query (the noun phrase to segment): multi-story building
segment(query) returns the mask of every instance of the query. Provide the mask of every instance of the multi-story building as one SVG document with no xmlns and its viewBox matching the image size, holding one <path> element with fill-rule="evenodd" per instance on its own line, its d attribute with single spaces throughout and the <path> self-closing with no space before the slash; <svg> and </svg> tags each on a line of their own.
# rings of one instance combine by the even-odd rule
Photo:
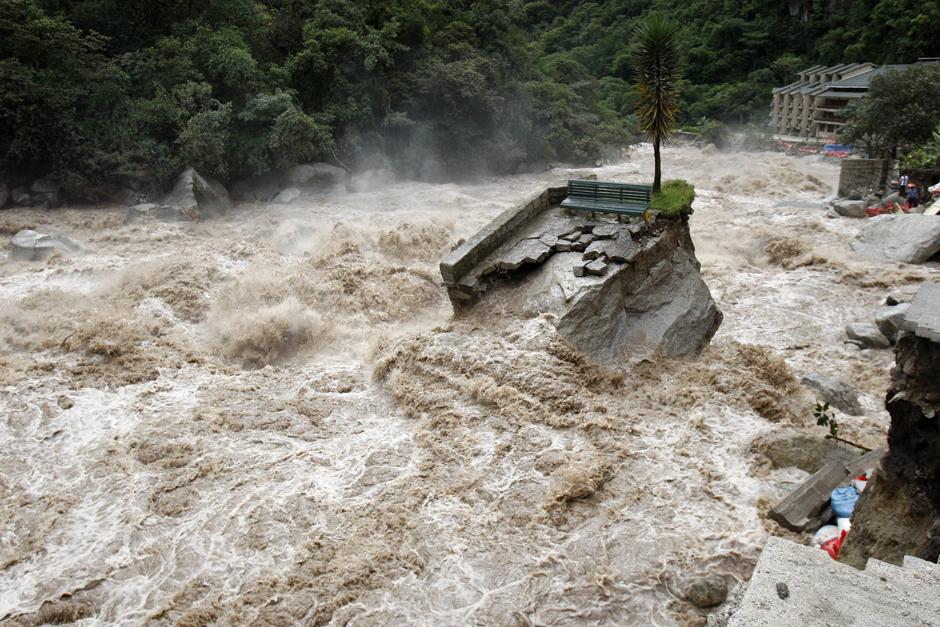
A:
<svg viewBox="0 0 940 627">
<path fill-rule="evenodd" d="M 776 135 L 782 139 L 822 142 L 836 141 L 836 136 L 845 123 L 844 108 L 854 100 L 865 97 L 871 80 L 881 74 L 894 70 L 905 70 L 909 65 L 887 65 L 879 67 L 871 63 L 854 63 L 828 67 L 816 66 L 800 72 L 798 81 L 787 86 L 774 89 L 770 115 L 770 124 Z M 935 63 L 940 61 L 936 58 L 920 58 L 917 63 Z"/>
<path fill-rule="evenodd" d="M 815 66 L 800 72 L 798 81 L 784 87 L 774 89 L 770 117 L 770 124 L 776 134 L 784 138 L 817 141 L 828 141 L 845 122 L 839 112 L 854 98 L 862 97 L 867 89 L 868 81 L 859 81 L 875 70 L 876 65 L 869 63 L 830 66 Z M 857 85 L 850 87 L 845 83 L 864 83 L 860 90 Z"/>
</svg>

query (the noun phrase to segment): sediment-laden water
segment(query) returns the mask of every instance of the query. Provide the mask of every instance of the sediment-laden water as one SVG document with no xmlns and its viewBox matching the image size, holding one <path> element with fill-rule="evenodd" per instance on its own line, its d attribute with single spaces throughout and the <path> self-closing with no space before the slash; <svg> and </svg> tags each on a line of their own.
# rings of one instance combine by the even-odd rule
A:
<svg viewBox="0 0 940 627">
<path fill-rule="evenodd" d="M 682 601 L 682 589 L 697 573 L 712 572 L 745 581 L 767 534 L 783 532 L 762 515 L 806 473 L 770 466 L 755 441 L 795 427 L 823 435 L 812 423 L 812 398 L 797 383 L 809 371 L 838 376 L 859 386 L 867 416 L 841 418 L 844 433 L 869 444 L 881 441 L 888 422 L 880 404 L 893 354 L 858 350 L 841 341 L 844 323 L 867 318 L 888 293 L 909 295 L 937 268 L 879 264 L 855 258 L 847 246 L 861 222 L 826 218 L 822 203 L 834 190 L 837 164 L 770 153 L 715 154 L 675 146 L 665 151 L 665 174 L 691 180 L 699 191 L 691 226 L 704 276 L 726 318 L 711 347 L 697 358 L 670 360 L 630 354 L 619 369 L 602 370 L 567 345 L 538 311 L 521 318 L 477 314 L 454 321 L 435 266 L 450 246 L 526 196 L 584 171 L 495 178 L 472 185 L 397 184 L 372 193 L 309 199 L 297 205 L 243 206 L 224 219 L 200 224 L 125 223 L 118 209 L 0 212 L 0 232 L 7 236 L 23 228 L 67 233 L 84 244 L 84 253 L 41 263 L 0 263 L 0 626 L 75 621 L 81 624 L 223 624 L 442 625 L 699 624 L 705 614 Z M 624 163 L 594 170 L 600 179 L 651 179 L 650 151 L 642 149 Z"/>
</svg>

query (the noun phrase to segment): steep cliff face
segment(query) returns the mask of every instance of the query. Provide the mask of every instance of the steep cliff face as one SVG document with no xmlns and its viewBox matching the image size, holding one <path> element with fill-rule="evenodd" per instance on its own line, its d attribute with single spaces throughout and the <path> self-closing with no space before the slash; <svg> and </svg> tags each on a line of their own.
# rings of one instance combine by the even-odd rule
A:
<svg viewBox="0 0 940 627">
<path fill-rule="evenodd" d="M 566 339 L 601 363 L 613 363 L 629 348 L 644 347 L 658 350 L 671 357 L 697 352 L 707 344 L 720 326 L 722 316 L 699 272 L 700 268 L 686 221 L 668 221 L 662 230 L 642 242 L 629 262 L 622 265 L 611 264 L 609 275 L 594 280 L 582 281 L 573 291 L 551 290 L 539 298 L 558 318 L 558 330 Z M 542 284 L 553 283 L 560 286 L 571 271 L 570 264 L 560 261 L 543 269 L 548 276 L 541 278 Z"/>
<path fill-rule="evenodd" d="M 896 349 L 896 365 L 892 372 L 892 383 L 886 398 L 886 406 L 891 416 L 889 436 L 889 452 L 882 463 L 883 467 L 859 501 L 852 522 L 852 528 L 841 553 L 840 560 L 861 568 L 870 557 L 899 564 L 905 554 L 936 562 L 940 553 L 940 343 L 914 333 L 908 333 L 899 340 Z"/>
<path fill-rule="evenodd" d="M 484 317 L 495 315 L 527 316 L 548 313 L 562 336 L 598 363 L 614 364 L 628 352 L 657 351 L 669 356 L 692 354 L 706 346 L 722 322 L 722 316 L 701 276 L 687 222 L 680 220 L 663 220 L 650 227 L 641 223 L 604 224 L 556 215 L 552 220 L 563 220 L 561 230 L 575 228 L 610 238 L 583 245 L 580 250 L 568 250 L 564 242 L 549 254 L 529 257 L 531 262 L 511 272 L 487 274 L 489 291 L 477 306 Z M 592 261 L 599 263 L 600 270 L 595 274 L 584 266 Z M 537 222 L 532 227 L 536 236 L 546 227 Z M 495 266 L 507 255 L 495 255 Z M 518 250 L 521 244 L 516 244 L 510 251 Z M 538 241 L 531 238 L 520 243 Z"/>
</svg>

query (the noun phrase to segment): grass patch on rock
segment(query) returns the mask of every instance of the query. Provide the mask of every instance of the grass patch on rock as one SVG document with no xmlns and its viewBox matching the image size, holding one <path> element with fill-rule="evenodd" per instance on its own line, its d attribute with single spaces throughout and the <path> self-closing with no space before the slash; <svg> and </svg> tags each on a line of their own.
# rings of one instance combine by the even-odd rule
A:
<svg viewBox="0 0 940 627">
<path fill-rule="evenodd" d="M 670 180 L 664 182 L 659 193 L 653 194 L 650 205 L 651 209 L 658 211 L 660 215 L 669 218 L 676 218 L 693 213 L 692 204 L 695 198 L 695 189 L 691 184 L 683 180 Z"/>
</svg>

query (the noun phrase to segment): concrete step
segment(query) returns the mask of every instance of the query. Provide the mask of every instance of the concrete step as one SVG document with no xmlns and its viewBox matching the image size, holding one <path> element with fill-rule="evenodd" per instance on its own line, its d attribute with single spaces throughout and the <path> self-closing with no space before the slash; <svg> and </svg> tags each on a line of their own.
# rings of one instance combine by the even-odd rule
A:
<svg viewBox="0 0 940 627">
<path fill-rule="evenodd" d="M 940 627 L 940 582 L 935 580 L 932 572 L 925 574 L 923 564 L 911 560 L 909 569 L 870 559 L 866 570 L 861 571 L 835 561 L 819 549 L 772 537 L 768 541 L 738 607 L 726 624 L 735 627 L 749 627 L 753 625 L 794 626 L 820 626 L 853 625 L 859 627 L 881 627 L 887 625 L 899 627 L 930 625 Z M 786 594 L 779 594 L 778 584 L 786 586 Z"/>
</svg>

